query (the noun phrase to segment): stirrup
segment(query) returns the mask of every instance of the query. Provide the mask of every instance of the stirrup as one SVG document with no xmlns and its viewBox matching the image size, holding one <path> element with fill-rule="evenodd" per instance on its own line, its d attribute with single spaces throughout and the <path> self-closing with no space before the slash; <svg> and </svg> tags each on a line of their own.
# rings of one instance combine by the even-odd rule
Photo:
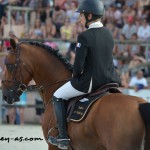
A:
<svg viewBox="0 0 150 150">
<path fill-rule="evenodd" d="M 53 130 L 57 130 L 57 127 L 54 127 L 50 129 L 48 133 L 48 135 L 47 142 L 53 145 L 58 146 L 58 143 L 57 138 L 59 137 L 54 137 L 49 135 Z"/>
<path fill-rule="evenodd" d="M 69 145 L 70 139 L 59 139 L 59 136 L 55 137 L 49 136 L 47 140 L 47 142 L 48 142 L 53 145 L 56 146 L 58 146 L 58 148 L 64 150 L 68 150 L 70 143 Z"/>
<path fill-rule="evenodd" d="M 47 140 L 47 142 L 55 146 L 59 146 L 58 145 L 57 137 L 55 137 L 49 136 Z"/>
<path fill-rule="evenodd" d="M 57 145 L 59 149 L 66 150 L 70 149 L 69 148 L 70 143 L 69 145 L 70 141 L 70 139 L 57 139 L 57 141 L 58 145 Z"/>
</svg>

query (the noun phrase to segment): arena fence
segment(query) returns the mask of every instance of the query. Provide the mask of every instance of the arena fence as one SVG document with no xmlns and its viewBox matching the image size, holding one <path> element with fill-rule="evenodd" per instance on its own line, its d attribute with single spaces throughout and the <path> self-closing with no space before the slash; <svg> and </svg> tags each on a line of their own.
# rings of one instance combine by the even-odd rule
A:
<svg viewBox="0 0 150 150">
<path fill-rule="evenodd" d="M 31 92 L 32 91 L 28 91 L 27 94 L 28 95 L 27 104 L 23 106 L 25 108 L 25 122 L 33 123 L 37 122 L 35 120 L 34 122 L 36 114 L 35 112 L 36 108 L 44 108 L 44 106 L 42 105 L 36 105 L 35 102 L 35 95 L 36 95 L 35 91 Z M 137 92 L 134 91 L 134 89 L 122 89 L 122 91 L 125 95 L 126 94 L 134 96 L 140 97 L 144 99 L 149 102 L 150 102 L 150 90 L 148 89 L 144 89 Z M 2 92 L 0 89 L 0 125 L 2 122 L 2 108 L 18 108 L 22 107 L 22 105 L 10 105 L 2 102 Z"/>
<path fill-rule="evenodd" d="M 35 41 L 44 43 L 47 42 L 52 43 L 50 42 L 55 42 L 58 47 L 60 51 L 67 51 L 69 47 L 68 46 L 70 43 L 75 42 L 77 42 L 73 39 L 63 41 L 62 39 L 57 38 L 53 38 L 49 40 L 50 39 L 30 39 L 20 38 L 19 41 Z M 119 44 L 132 45 L 136 45 L 134 44 L 144 47 L 145 51 L 145 54 L 147 62 L 148 62 L 148 61 L 150 58 L 150 45 L 149 41 L 139 41 L 135 40 L 137 41 L 128 40 L 122 41 L 118 40 L 114 40 L 115 42 L 115 44 Z M 0 49 L 2 49 L 2 44 L 3 46 L 4 41 L 8 41 L 10 39 L 8 38 L 0 38 Z"/>
</svg>

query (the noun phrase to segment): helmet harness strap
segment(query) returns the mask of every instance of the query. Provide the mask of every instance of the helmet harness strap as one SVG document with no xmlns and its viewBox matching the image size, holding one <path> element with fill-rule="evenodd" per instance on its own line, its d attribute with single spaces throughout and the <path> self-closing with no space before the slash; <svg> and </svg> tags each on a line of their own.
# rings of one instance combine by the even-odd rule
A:
<svg viewBox="0 0 150 150">
<path fill-rule="evenodd" d="M 85 26 L 86 28 L 90 27 L 88 25 L 89 22 L 91 22 L 92 17 L 89 21 L 88 17 L 89 13 L 84 13 L 85 19 L 86 19 Z"/>
</svg>

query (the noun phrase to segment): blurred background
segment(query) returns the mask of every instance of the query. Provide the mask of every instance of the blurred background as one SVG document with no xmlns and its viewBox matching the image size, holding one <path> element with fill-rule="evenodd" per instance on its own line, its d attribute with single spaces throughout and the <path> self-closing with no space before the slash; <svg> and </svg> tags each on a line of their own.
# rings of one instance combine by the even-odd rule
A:
<svg viewBox="0 0 150 150">
<path fill-rule="evenodd" d="M 4 58 L 7 53 L 7 49 L 10 45 L 9 40 L 9 34 L 13 33 L 18 37 L 20 41 L 31 41 L 33 40 L 41 42 L 54 48 L 55 49 L 59 49 L 60 53 L 72 64 L 74 63 L 76 41 L 78 35 L 86 29 L 79 24 L 79 15 L 76 10 L 81 0 L 0 0 L 0 80 L 2 80 L 4 69 Z M 106 9 L 105 14 L 101 22 L 111 31 L 115 41 L 114 51 L 113 51 L 115 67 L 122 80 L 122 86 L 121 88 L 124 93 L 141 97 L 150 102 L 150 30 L 150 0 L 103 0 Z M 13 105 L 9 105 L 2 101 L 1 90 L 0 91 L 0 123 L 5 124 L 21 125 L 34 124 L 41 124 L 44 110 L 42 100 L 37 91 L 28 91 L 22 94 L 21 101 Z M 31 81 L 31 86 L 35 81 Z"/>
<path fill-rule="evenodd" d="M 4 65 L 4 60 L 7 53 L 7 48 L 10 47 L 9 38 L 9 34 L 12 33 L 16 35 L 20 41 L 31 41 L 33 40 L 41 42 L 54 48 L 55 49 L 59 49 L 60 53 L 72 64 L 74 63 L 76 41 L 78 35 L 86 29 L 79 24 L 79 15 L 76 10 L 81 0 L 0 0 L 0 82 L 2 79 L 5 66 Z M 114 51 L 113 49 L 114 62 L 116 69 L 121 79 L 122 83 L 121 89 L 124 93 L 141 97 L 150 102 L 150 0 L 103 0 L 106 10 L 102 22 L 112 33 L 115 42 Z M 47 145 L 43 137 L 41 126 L 44 109 L 42 100 L 37 91 L 28 91 L 23 93 L 20 98 L 21 100 L 13 105 L 9 105 L 2 101 L 2 94 L 0 88 L 0 134 L 1 132 L 0 141 L 0 150 L 27 150 L 25 149 L 31 150 L 35 149 L 40 150 L 47 149 Z M 30 138 L 35 137 L 40 137 L 44 140 L 42 141 L 15 142 L 13 140 L 9 143 L 2 141 L 2 137 L 9 138 L 21 137 L 21 136 Z M 29 85 L 36 84 L 32 80 Z"/>
</svg>

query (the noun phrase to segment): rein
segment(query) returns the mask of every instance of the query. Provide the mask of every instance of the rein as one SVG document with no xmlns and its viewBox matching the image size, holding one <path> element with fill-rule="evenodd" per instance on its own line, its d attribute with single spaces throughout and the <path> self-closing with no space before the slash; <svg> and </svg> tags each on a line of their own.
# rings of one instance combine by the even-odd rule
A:
<svg viewBox="0 0 150 150">
<path fill-rule="evenodd" d="M 56 84 L 59 84 L 60 83 L 69 81 L 71 78 L 66 79 L 61 81 L 59 81 L 45 85 L 43 86 L 44 85 L 39 86 L 35 85 L 31 85 L 26 87 L 27 90 L 31 90 L 38 89 L 42 91 L 46 88 L 50 86 L 52 86 Z"/>
</svg>

